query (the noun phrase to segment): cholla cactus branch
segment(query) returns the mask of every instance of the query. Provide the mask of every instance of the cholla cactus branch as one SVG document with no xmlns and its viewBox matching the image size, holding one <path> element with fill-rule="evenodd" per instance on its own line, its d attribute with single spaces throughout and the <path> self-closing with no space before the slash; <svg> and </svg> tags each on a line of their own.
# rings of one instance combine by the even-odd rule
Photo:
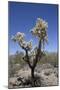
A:
<svg viewBox="0 0 60 90">
<path fill-rule="evenodd" d="M 31 34 L 37 37 L 38 37 L 39 41 L 39 43 L 36 55 L 33 63 L 33 67 L 35 68 L 40 57 L 41 60 L 42 53 L 42 49 L 41 51 L 43 45 L 43 49 L 44 51 L 44 47 L 45 41 L 46 43 L 48 38 L 47 37 L 47 30 L 48 26 L 47 21 L 46 23 L 43 19 L 37 18 L 36 24 L 34 28 L 33 28 L 31 32 L 33 33 Z"/>
<path fill-rule="evenodd" d="M 26 56 L 25 54 L 26 60 L 25 61 L 27 62 L 30 68 L 32 67 L 29 60 L 28 51 L 30 51 L 32 48 L 32 41 L 31 40 L 28 42 L 26 42 L 24 38 L 25 34 L 20 32 L 16 32 L 18 33 L 14 36 L 13 35 L 11 39 L 15 42 L 19 42 L 17 43 L 19 44 L 21 48 L 25 50 Z"/>
<path fill-rule="evenodd" d="M 12 40 L 16 42 L 18 42 L 18 43 L 22 48 L 28 50 L 29 52 L 32 48 L 32 41 L 26 42 L 24 38 L 26 38 L 24 36 L 26 35 L 24 33 L 18 32 L 17 33 L 15 36 L 12 36 Z"/>
<path fill-rule="evenodd" d="M 24 38 L 25 34 L 20 32 L 17 32 L 15 36 L 12 36 L 11 40 L 12 39 L 14 41 L 19 42 L 17 43 L 22 42 L 24 41 Z"/>
<path fill-rule="evenodd" d="M 37 18 L 37 19 L 35 27 L 31 30 L 32 35 L 37 36 L 35 37 L 39 37 L 37 38 L 42 41 L 44 47 L 44 42 L 47 42 L 48 40 L 47 33 L 48 23 L 42 19 L 41 18 Z"/>
<path fill-rule="evenodd" d="M 37 18 L 36 24 L 34 28 L 31 30 L 32 34 L 36 36 L 41 39 L 42 39 L 47 35 L 46 31 L 48 27 L 47 21 L 46 23 L 43 19 Z"/>
</svg>

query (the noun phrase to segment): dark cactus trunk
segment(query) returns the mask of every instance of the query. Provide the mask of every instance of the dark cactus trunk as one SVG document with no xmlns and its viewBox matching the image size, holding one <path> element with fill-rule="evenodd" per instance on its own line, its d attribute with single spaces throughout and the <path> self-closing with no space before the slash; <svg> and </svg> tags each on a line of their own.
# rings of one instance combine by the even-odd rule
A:
<svg viewBox="0 0 60 90">
<path fill-rule="evenodd" d="M 34 71 L 38 61 L 38 62 L 39 56 L 41 57 L 41 40 L 39 41 L 38 49 L 37 49 L 37 53 L 32 66 L 29 60 L 28 50 L 26 48 L 25 51 L 26 51 L 26 60 L 25 60 L 28 64 L 31 70 L 31 83 L 33 87 L 35 86 L 35 76 L 34 76 Z M 40 59 L 41 59 L 41 58 Z"/>
<path fill-rule="evenodd" d="M 31 82 L 33 88 L 35 85 L 35 81 L 34 70 L 35 68 L 32 67 L 31 70 Z"/>
<path fill-rule="evenodd" d="M 31 77 L 34 78 L 34 68 L 31 68 Z"/>
</svg>

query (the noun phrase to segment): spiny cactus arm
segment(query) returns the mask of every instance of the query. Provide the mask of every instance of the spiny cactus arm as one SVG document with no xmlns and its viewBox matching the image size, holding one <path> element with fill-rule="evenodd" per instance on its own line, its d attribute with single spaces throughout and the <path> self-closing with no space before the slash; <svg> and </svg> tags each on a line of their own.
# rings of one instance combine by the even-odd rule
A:
<svg viewBox="0 0 60 90">
<path fill-rule="evenodd" d="M 29 52 L 32 48 L 32 44 L 31 40 L 28 42 L 27 43 L 24 39 L 25 34 L 20 32 L 16 32 L 18 33 L 14 36 L 12 36 L 12 39 L 13 41 L 18 43 L 20 47 L 24 50 L 26 55 L 25 54 L 26 59 L 24 59 L 28 64 L 30 68 L 32 67 L 29 60 L 28 50 Z"/>
<path fill-rule="evenodd" d="M 36 56 L 33 63 L 33 64 L 34 69 L 37 64 L 39 58 L 39 56 L 41 60 L 41 41 L 40 39 L 37 51 Z"/>
<path fill-rule="evenodd" d="M 36 36 L 38 38 L 39 42 L 38 49 L 37 48 L 36 58 L 34 59 L 33 66 L 35 67 L 37 63 L 39 58 L 41 59 L 42 55 L 42 49 L 41 51 L 42 47 L 43 44 L 43 51 L 44 49 L 44 45 L 46 41 L 47 43 L 47 33 L 48 23 L 42 19 L 41 18 L 37 18 L 36 24 L 32 30 L 31 31 L 32 35 Z"/>
<path fill-rule="evenodd" d="M 33 28 L 32 30 L 31 28 L 31 31 L 32 35 L 33 35 L 39 39 L 37 40 L 41 40 L 42 42 L 43 47 L 46 41 L 47 43 L 48 39 L 47 34 L 48 23 L 44 20 L 40 18 L 37 18 L 36 24 Z"/>
</svg>

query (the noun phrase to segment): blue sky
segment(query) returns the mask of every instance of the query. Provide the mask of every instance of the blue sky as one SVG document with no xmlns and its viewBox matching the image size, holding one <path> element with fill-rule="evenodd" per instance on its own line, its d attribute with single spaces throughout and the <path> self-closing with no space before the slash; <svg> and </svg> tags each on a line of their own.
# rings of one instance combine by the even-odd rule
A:
<svg viewBox="0 0 60 90">
<path fill-rule="evenodd" d="M 8 10 L 9 14 L 9 53 L 11 54 L 16 52 L 17 50 L 22 51 L 22 50 L 18 44 L 13 42 L 11 39 L 11 36 L 16 34 L 18 32 L 22 32 L 26 34 L 25 37 L 25 38 L 28 42 L 30 39 L 33 39 L 33 46 L 36 45 L 38 44 L 36 43 L 38 43 L 36 38 L 32 36 L 30 32 L 29 33 L 30 29 L 31 29 L 33 28 L 36 22 L 36 19 L 39 17 L 43 19 L 48 22 L 48 44 L 45 45 L 45 50 L 49 52 L 56 52 L 58 47 L 58 34 L 57 36 L 58 32 L 58 5 L 48 4 L 38 4 L 26 3 L 18 2 L 20 3 L 16 2 L 9 2 L 9 7 L 8 5 L 9 11 Z"/>
</svg>

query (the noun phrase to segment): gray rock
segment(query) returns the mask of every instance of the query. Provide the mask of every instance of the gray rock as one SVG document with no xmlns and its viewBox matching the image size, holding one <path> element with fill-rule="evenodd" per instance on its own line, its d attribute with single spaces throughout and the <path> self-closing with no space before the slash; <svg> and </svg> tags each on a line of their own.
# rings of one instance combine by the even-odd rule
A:
<svg viewBox="0 0 60 90">
<path fill-rule="evenodd" d="M 13 85 L 16 84 L 17 80 L 17 78 L 15 77 L 11 77 L 13 78 L 9 78 L 9 83 Z"/>
</svg>

